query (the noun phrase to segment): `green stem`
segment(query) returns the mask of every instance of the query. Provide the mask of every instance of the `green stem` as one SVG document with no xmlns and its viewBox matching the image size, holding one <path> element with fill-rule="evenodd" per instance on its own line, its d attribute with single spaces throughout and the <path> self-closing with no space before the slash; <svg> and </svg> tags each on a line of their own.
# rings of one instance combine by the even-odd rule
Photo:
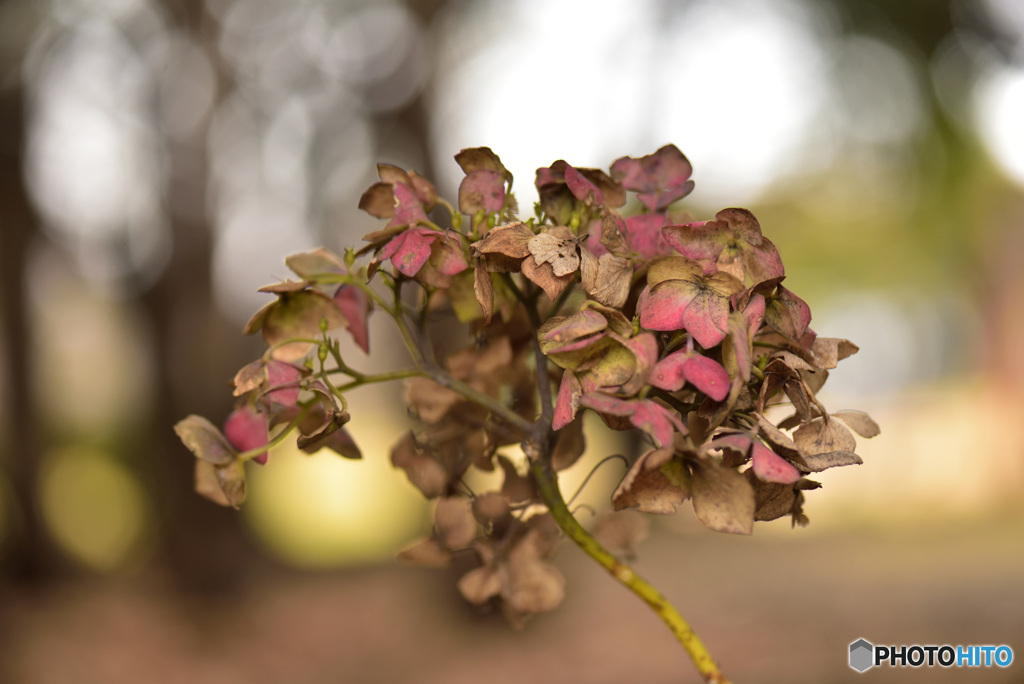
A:
<svg viewBox="0 0 1024 684">
<path fill-rule="evenodd" d="M 306 415 L 310 406 L 305 406 L 295 418 L 290 422 L 276 435 L 265 444 L 239 453 L 236 458 L 242 462 L 250 460 L 263 453 L 266 453 L 280 445 L 286 438 L 298 425 Z"/>
<path fill-rule="evenodd" d="M 385 382 L 413 377 L 429 377 L 429 373 L 422 369 L 414 368 L 405 370 L 369 375 L 359 374 L 354 376 L 352 381 L 337 387 L 338 391 L 343 392 L 360 387 L 364 385 Z"/>
<path fill-rule="evenodd" d="M 526 296 L 518 287 L 510 274 L 503 274 L 507 285 L 525 308 L 533 330 L 533 346 L 537 387 L 541 403 L 542 411 L 534 427 L 534 431 L 550 431 L 554 411 L 551 395 L 551 383 L 548 373 L 547 359 L 541 348 L 537 333 L 541 323 L 536 305 L 536 297 L 531 298 Z"/>
<path fill-rule="evenodd" d="M 392 315 L 402 337 L 406 347 L 415 365 L 421 367 L 424 363 L 424 358 L 423 353 L 412 334 L 406 322 L 405 317 L 404 308 L 401 299 L 401 290 L 402 280 L 396 280 L 394 290 L 394 307 Z"/>
<path fill-rule="evenodd" d="M 544 502 L 561 529 L 588 555 L 604 568 L 618 581 L 649 605 L 669 628 L 687 652 L 706 682 L 717 684 L 729 684 L 704 645 L 675 607 L 653 586 L 607 550 L 578 522 L 569 510 L 559 489 L 556 476 L 549 465 L 538 461 L 531 464 L 531 472 Z"/>
</svg>

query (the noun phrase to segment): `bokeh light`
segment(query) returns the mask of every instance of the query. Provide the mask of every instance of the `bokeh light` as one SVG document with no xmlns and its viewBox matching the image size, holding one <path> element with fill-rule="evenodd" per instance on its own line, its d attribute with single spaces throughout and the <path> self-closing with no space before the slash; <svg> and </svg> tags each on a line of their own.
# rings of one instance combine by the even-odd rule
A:
<svg viewBox="0 0 1024 684">
<path fill-rule="evenodd" d="M 983 139 L 989 152 L 1006 174 L 1018 184 L 1024 185 L 1024 109 L 1024 69 L 1003 67 L 989 74 L 978 86 L 976 97 L 976 114 Z"/>
<path fill-rule="evenodd" d="M 72 446 L 48 454 L 41 483 L 41 498 L 44 515 L 54 536 L 69 554 L 84 565 L 99 571 L 110 571 L 140 564 L 153 543 L 152 511 L 143 489 L 128 469 L 104 452 L 83 446 Z"/>
<path fill-rule="evenodd" d="M 362 461 L 345 460 L 327 449 L 310 456 L 292 446 L 275 448 L 267 467 L 249 466 L 250 499 L 243 510 L 258 537 L 279 557 L 296 567 L 319 568 L 383 561 L 392 558 L 398 550 L 424 532 L 426 502 L 401 473 L 391 466 L 388 453 L 405 428 L 394 416 L 371 411 L 360 413 L 361 420 L 350 425 L 349 431 L 364 453 Z"/>
</svg>

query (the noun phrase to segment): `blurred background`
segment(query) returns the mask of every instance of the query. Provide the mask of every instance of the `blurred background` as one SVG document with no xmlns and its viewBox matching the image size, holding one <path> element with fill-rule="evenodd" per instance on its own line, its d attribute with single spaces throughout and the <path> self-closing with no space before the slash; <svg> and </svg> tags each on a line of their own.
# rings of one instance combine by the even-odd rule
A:
<svg viewBox="0 0 1024 684">
<path fill-rule="evenodd" d="M 113 682 L 546 682 L 697 681 L 696 673 L 654 615 L 568 545 L 558 553 L 569 595 L 561 608 L 515 632 L 497 615 L 465 605 L 450 573 L 398 567 L 391 557 L 427 530 L 427 507 L 386 455 L 406 423 L 394 408 L 399 389 L 359 396 L 350 429 L 366 455 L 362 462 L 279 451 L 251 474 L 250 499 L 240 512 L 220 508 L 192 493 L 192 458 L 170 430 L 189 412 L 220 420 L 232 407 L 228 381 L 263 349 L 240 328 L 265 298 L 255 288 L 285 277 L 283 256 L 321 244 L 340 250 L 377 226 L 355 207 L 381 160 L 416 169 L 453 198 L 460 174 L 451 156 L 463 147 L 488 145 L 514 174 L 521 208 L 533 205 L 533 170 L 559 158 L 596 168 L 674 142 L 693 162 L 697 189 L 685 202 L 702 219 L 727 206 L 750 207 L 784 257 L 790 288 L 809 302 L 818 334 L 855 340 L 862 351 L 840 365 L 821 396 L 827 407 L 869 410 L 883 435 L 859 446 L 865 465 L 829 472 L 808 499 L 809 528 L 761 522 L 750 539 L 703 531 L 686 506 L 674 518 L 658 519 L 636 565 L 678 605 L 736 681 L 844 682 L 848 643 L 1009 644 L 1024 659 L 1024 146 L 1024 5 L 1017 0 L 648 0 L 575 2 L 552 0 L 6 0 L 0 4 L 0 663 L 0 681 L 21 684 Z M 1020 663 L 1005 671 L 874 671 L 877 680 L 1022 681 Z M 386 321 L 376 321 L 369 370 L 397 363 Z M 596 507 L 620 473 L 588 487 Z"/>
</svg>

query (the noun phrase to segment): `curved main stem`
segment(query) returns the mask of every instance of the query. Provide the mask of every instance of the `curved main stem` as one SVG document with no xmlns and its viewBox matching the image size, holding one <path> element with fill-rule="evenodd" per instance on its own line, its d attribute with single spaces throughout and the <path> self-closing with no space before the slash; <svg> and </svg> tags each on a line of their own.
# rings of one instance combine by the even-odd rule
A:
<svg viewBox="0 0 1024 684">
<path fill-rule="evenodd" d="M 649 605 L 669 628 L 687 652 L 706 682 L 718 684 L 729 684 L 703 643 L 675 607 L 652 585 L 606 549 L 579 523 L 568 509 L 557 483 L 556 475 L 544 464 L 536 462 L 531 465 L 531 472 L 544 502 L 561 529 L 589 556 L 608 571 L 613 577 Z"/>
</svg>

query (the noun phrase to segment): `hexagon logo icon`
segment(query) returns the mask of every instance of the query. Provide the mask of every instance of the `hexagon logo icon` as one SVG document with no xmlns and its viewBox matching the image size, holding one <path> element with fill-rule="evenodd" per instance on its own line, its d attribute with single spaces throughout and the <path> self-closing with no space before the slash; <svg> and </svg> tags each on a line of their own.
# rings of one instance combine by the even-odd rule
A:
<svg viewBox="0 0 1024 684">
<path fill-rule="evenodd" d="M 849 649 L 849 666 L 861 674 L 873 666 L 873 658 L 874 646 L 869 642 L 861 638 L 850 644 Z"/>
</svg>

